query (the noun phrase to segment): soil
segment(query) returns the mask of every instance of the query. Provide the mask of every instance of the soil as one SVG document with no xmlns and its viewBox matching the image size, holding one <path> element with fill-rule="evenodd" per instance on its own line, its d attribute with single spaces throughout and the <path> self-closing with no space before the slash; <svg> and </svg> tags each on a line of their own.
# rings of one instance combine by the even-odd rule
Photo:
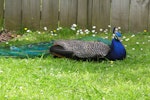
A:
<svg viewBox="0 0 150 100">
<path fill-rule="evenodd" d="M 5 42 L 10 40 L 18 36 L 17 35 L 17 34 L 14 33 L 10 31 L 6 30 L 2 30 L 1 32 L 0 30 L 0 42 Z"/>
</svg>

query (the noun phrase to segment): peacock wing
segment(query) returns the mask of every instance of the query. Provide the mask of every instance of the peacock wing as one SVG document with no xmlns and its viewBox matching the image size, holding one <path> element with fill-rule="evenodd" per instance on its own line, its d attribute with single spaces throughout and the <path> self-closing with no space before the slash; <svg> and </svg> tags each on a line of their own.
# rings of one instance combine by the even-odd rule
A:
<svg viewBox="0 0 150 100">
<path fill-rule="evenodd" d="M 54 42 L 54 45 L 58 45 L 62 47 L 63 47 L 64 50 L 68 51 L 72 51 L 74 56 L 76 56 L 80 58 L 94 58 L 92 57 L 104 58 L 108 53 L 110 49 L 111 48 L 107 45 L 101 42 L 88 41 L 72 40 L 58 40 Z"/>
</svg>

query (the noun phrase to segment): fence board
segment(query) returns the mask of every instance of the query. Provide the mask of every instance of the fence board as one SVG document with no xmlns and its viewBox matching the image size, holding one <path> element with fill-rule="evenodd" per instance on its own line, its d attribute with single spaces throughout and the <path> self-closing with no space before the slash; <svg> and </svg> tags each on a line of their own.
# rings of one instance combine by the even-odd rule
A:
<svg viewBox="0 0 150 100">
<path fill-rule="evenodd" d="M 93 11 L 92 16 L 92 25 L 96 25 L 97 26 L 97 30 L 99 30 L 101 28 L 105 29 L 109 27 L 107 26 L 110 25 L 110 8 L 111 0 L 93 0 L 93 9 L 92 13 Z"/>
<path fill-rule="evenodd" d="M 93 0 L 88 0 L 88 15 L 87 13 L 88 18 L 87 16 L 88 20 L 87 18 L 88 29 L 91 29 L 92 27 L 92 12 L 93 4 Z"/>
<path fill-rule="evenodd" d="M 111 11 L 111 24 L 114 28 L 114 26 L 118 26 L 122 27 L 122 31 L 128 31 L 129 29 L 129 19 L 128 15 L 129 17 L 130 7 L 130 0 L 112 0 L 112 4 L 111 9 L 112 13 Z"/>
<path fill-rule="evenodd" d="M 84 28 L 88 27 L 90 30 L 93 25 L 97 26 L 97 31 L 101 28 L 106 29 L 111 22 L 112 27 L 113 26 L 121 26 L 123 31 L 139 32 L 144 30 L 146 29 L 150 29 L 150 0 L 4 0 L 0 0 L 0 25 L 2 25 L 3 24 L 6 29 L 13 30 L 17 30 L 21 28 L 22 26 L 30 29 L 34 29 L 37 30 L 46 26 L 50 29 L 55 29 L 58 25 L 59 22 L 61 27 L 62 26 L 69 27 L 74 23 L 75 23 Z M 3 9 L 4 5 L 4 1 L 5 1 L 5 7 L 6 9 Z M 42 1 L 42 6 L 41 4 Z M 2 23 L 5 22 L 4 24 Z"/>
<path fill-rule="evenodd" d="M 64 27 L 69 26 L 73 24 L 76 24 L 77 22 L 77 0 L 60 0 L 60 25 L 62 26 L 66 26 Z"/>
<path fill-rule="evenodd" d="M 26 27 L 30 29 L 37 29 L 37 31 L 40 27 L 40 6 L 41 0 L 22 0 L 22 21 L 23 27 Z"/>
<path fill-rule="evenodd" d="M 44 0 L 42 1 L 42 5 L 41 20 L 41 28 L 46 27 L 49 29 L 56 29 L 58 26 L 58 18 L 59 4 L 59 0 Z"/>
<path fill-rule="evenodd" d="M 3 18 L 4 14 L 3 16 L 4 12 L 2 11 L 4 11 L 3 7 L 4 9 L 4 0 L 0 0 L 0 27 L 3 26 Z"/>
<path fill-rule="evenodd" d="M 11 30 L 17 30 L 21 28 L 21 0 L 5 0 L 5 28 Z"/>
<path fill-rule="evenodd" d="M 144 30 L 147 29 L 148 21 L 148 10 L 149 6 L 148 8 L 149 2 L 149 0 L 131 0 L 131 5 L 130 9 L 131 7 L 130 14 L 130 31 L 135 32 L 139 32 Z"/>
<path fill-rule="evenodd" d="M 87 9 L 88 11 L 87 7 L 88 9 L 87 5 L 88 7 L 87 3 L 88 5 L 88 0 L 78 0 L 78 12 L 77 16 L 78 14 L 77 19 L 77 23 L 80 27 L 85 28 L 87 28 L 87 16 L 88 14 L 87 11 L 88 13 Z"/>
<path fill-rule="evenodd" d="M 100 14 L 99 11 L 99 7 L 100 9 L 99 5 L 100 7 L 99 2 L 101 1 L 97 0 L 93 0 L 92 13 L 92 24 L 93 26 L 97 26 L 97 28 L 100 24 L 100 20 L 99 17 L 100 19 L 99 14 Z"/>
</svg>

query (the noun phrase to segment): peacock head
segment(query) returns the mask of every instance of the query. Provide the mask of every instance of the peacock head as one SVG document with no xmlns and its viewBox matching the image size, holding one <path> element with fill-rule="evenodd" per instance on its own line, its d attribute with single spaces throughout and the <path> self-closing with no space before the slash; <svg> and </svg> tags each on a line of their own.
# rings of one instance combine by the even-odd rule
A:
<svg viewBox="0 0 150 100">
<path fill-rule="evenodd" d="M 114 39 L 119 40 L 120 41 L 122 36 L 120 32 L 115 32 Z"/>
<path fill-rule="evenodd" d="M 121 34 L 115 26 L 113 29 L 114 39 L 119 40 L 120 42 L 122 35 Z"/>
</svg>

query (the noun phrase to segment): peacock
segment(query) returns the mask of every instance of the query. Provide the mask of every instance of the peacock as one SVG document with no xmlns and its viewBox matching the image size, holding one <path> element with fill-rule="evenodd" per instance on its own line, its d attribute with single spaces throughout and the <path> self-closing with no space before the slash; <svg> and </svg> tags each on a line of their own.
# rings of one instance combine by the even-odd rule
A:
<svg viewBox="0 0 150 100">
<path fill-rule="evenodd" d="M 122 59 L 126 58 L 126 50 L 124 46 L 123 45 L 120 40 L 122 36 L 120 32 L 115 30 L 117 29 L 115 28 L 113 29 L 114 37 L 111 42 L 108 40 L 100 38 L 93 38 L 93 41 L 86 41 L 85 42 L 86 38 L 83 38 L 79 40 L 56 40 L 53 45 L 53 46 L 50 47 L 50 53 L 55 56 L 58 57 L 76 58 L 79 59 L 97 59 L 97 60 L 101 59 L 116 60 L 124 60 Z"/>
<path fill-rule="evenodd" d="M 98 37 L 85 37 L 77 39 L 67 40 L 53 40 L 46 42 L 42 42 L 38 43 L 30 44 L 19 46 L 1 47 L 0 50 L 0 56 L 11 57 L 21 57 L 19 58 L 36 57 L 47 56 L 52 55 L 56 57 L 60 57 L 83 59 L 101 59 L 118 60 L 123 60 L 126 56 L 126 51 L 123 45 L 120 41 L 121 36 L 122 36 L 120 32 L 114 30 L 116 29 L 114 27 L 113 32 L 115 35 L 112 41 Z"/>
</svg>

